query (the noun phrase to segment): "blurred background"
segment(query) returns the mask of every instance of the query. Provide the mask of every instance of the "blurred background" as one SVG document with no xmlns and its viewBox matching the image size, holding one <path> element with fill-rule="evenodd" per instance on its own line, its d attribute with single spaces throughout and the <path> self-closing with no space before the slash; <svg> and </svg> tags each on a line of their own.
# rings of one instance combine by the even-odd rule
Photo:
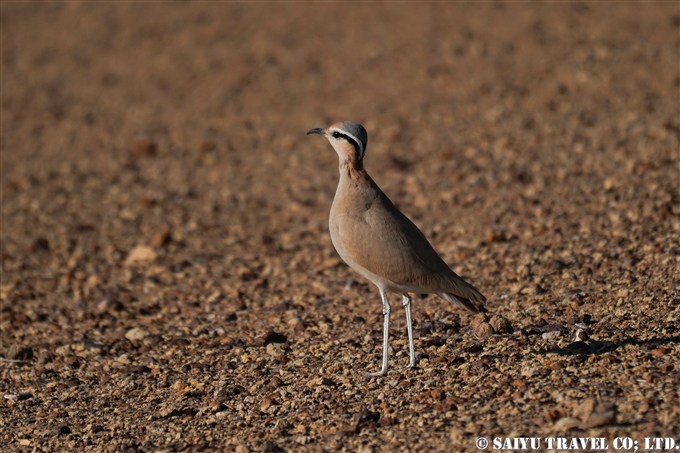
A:
<svg viewBox="0 0 680 453">
<path fill-rule="evenodd" d="M 504 314 L 515 326 L 588 314 L 599 318 L 601 340 L 624 342 L 623 326 L 637 332 L 640 340 L 678 338 L 670 326 L 677 320 L 680 243 L 680 102 L 680 12 L 675 3 L 279 3 L 52 3 L 2 3 L 1 160 L 1 240 L 2 268 L 0 340 L 4 349 L 27 344 L 45 367 L 68 360 L 54 351 L 64 345 L 96 339 L 112 358 L 127 353 L 133 365 L 157 346 L 150 339 L 188 338 L 202 352 L 204 340 L 219 345 L 268 369 L 271 357 L 243 347 L 273 329 L 293 344 L 302 337 L 307 347 L 339 339 L 356 342 L 296 369 L 319 374 L 326 361 L 339 361 L 355 370 L 371 368 L 377 358 L 381 314 L 377 293 L 339 261 L 328 236 L 327 217 L 337 181 L 337 156 L 323 139 L 304 136 L 307 130 L 343 120 L 362 122 L 370 135 L 365 167 L 392 200 L 419 226 L 446 260 L 489 298 L 489 309 Z M 430 299 L 416 307 L 415 324 L 431 317 L 468 325 L 468 316 Z M 404 354 L 403 321 L 395 315 L 396 348 Z M 105 360 L 88 365 L 95 375 L 118 368 Z M 268 431 L 253 421 L 254 440 Z M 251 367 L 240 378 L 253 379 Z M 145 332 L 132 340 L 135 327 Z"/>
</svg>

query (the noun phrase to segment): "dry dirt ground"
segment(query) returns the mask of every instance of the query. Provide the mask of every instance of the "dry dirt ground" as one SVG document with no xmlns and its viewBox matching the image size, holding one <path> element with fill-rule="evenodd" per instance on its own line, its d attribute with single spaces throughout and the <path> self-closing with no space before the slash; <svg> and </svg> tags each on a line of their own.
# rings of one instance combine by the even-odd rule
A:
<svg viewBox="0 0 680 453">
<path fill-rule="evenodd" d="M 676 2 L 538 3 L 114 3 L 62 2 L 30 4 L 3 2 L 0 18 L 2 33 L 2 187 L 0 367 L 0 451 L 33 451 L 472 451 L 479 436 L 598 437 L 631 437 L 643 448 L 644 437 L 680 437 L 680 149 L 680 8 Z M 337 157 L 326 141 L 305 131 L 347 119 L 364 123 L 370 135 L 365 167 L 399 207 L 417 223 L 449 264 L 487 295 L 489 313 L 509 319 L 513 333 L 491 333 L 482 321 L 433 296 L 413 300 L 418 369 L 400 373 L 408 358 L 403 308 L 394 296 L 390 374 L 370 379 L 360 372 L 379 367 L 382 321 L 378 292 L 339 260 L 328 237 L 327 218 L 337 179 Z"/>
</svg>

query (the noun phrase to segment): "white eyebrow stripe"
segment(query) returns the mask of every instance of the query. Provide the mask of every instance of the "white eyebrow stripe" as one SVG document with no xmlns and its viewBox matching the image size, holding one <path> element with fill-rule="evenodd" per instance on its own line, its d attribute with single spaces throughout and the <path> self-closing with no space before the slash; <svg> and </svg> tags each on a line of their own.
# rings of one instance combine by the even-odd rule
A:
<svg viewBox="0 0 680 453">
<path fill-rule="evenodd" d="M 358 139 L 353 135 L 343 130 L 336 127 L 332 127 L 328 130 L 331 132 L 338 132 L 351 138 L 357 143 L 360 149 L 360 154 L 363 155 L 364 150 L 362 141 Z"/>
</svg>

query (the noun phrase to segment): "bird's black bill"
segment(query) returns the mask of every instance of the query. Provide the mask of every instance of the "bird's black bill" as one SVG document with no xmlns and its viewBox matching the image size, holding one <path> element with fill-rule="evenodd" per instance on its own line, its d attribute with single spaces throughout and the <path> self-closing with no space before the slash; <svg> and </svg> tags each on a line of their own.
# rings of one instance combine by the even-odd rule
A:
<svg viewBox="0 0 680 453">
<path fill-rule="evenodd" d="M 307 132 L 307 135 L 314 134 L 319 134 L 323 135 L 325 134 L 325 130 L 321 128 L 314 128 Z"/>
</svg>

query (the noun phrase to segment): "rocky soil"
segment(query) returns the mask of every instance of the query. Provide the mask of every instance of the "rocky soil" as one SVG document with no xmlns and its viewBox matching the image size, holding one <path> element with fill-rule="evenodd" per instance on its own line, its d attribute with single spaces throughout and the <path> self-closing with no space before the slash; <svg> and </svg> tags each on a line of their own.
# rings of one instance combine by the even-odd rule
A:
<svg viewBox="0 0 680 453">
<path fill-rule="evenodd" d="M 269 3 L 2 3 L 0 18 L 2 44 L 1 121 L 0 449 L 4 452 L 307 451 L 474 451 L 477 437 L 600 437 L 613 438 L 680 437 L 680 10 L 677 3 Z M 370 134 L 365 166 L 387 194 L 423 231 L 447 262 L 488 297 L 489 318 L 473 316 L 433 296 L 413 299 L 418 369 L 400 372 L 409 359 L 403 310 L 394 295 L 390 373 L 373 379 L 361 373 L 379 368 L 383 320 L 378 292 L 339 260 L 328 235 L 327 218 L 337 179 L 337 156 L 322 138 L 304 136 L 307 130 L 342 120 L 362 122 Z"/>
</svg>

